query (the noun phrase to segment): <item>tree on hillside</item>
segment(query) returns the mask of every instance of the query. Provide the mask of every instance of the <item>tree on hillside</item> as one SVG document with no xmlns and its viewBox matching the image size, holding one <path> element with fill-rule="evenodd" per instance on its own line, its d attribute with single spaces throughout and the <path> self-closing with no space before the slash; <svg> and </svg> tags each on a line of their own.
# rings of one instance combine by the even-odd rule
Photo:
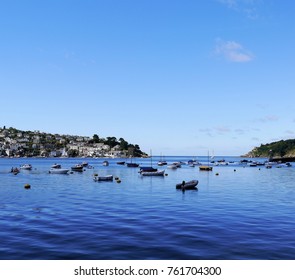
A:
<svg viewBox="0 0 295 280">
<path fill-rule="evenodd" d="M 99 143 L 100 141 L 100 139 L 98 135 L 96 133 L 95 135 L 94 133 L 93 138 L 94 143 Z"/>
</svg>

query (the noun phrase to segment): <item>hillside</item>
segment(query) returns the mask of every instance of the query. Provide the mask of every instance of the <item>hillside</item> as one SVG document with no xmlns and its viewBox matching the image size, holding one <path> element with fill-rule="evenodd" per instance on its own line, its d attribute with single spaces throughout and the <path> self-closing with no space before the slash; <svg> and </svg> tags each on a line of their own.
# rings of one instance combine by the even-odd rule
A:
<svg viewBox="0 0 295 280">
<path fill-rule="evenodd" d="M 71 157 L 128 157 L 126 156 L 142 157 L 147 156 L 140 148 L 138 144 L 131 144 L 122 138 L 110 137 L 103 138 L 95 134 L 91 137 L 68 135 L 53 134 L 37 131 L 23 131 L 12 127 L 8 128 L 4 127 L 0 129 L 0 156 L 3 157 L 7 156 L 12 157 L 58 157 L 62 156 Z"/>
<path fill-rule="evenodd" d="M 256 147 L 245 156 L 254 157 L 280 157 L 282 158 L 295 157 L 295 139 L 289 139 L 287 140 L 282 140 L 266 144 L 261 144 L 260 147 Z"/>
</svg>

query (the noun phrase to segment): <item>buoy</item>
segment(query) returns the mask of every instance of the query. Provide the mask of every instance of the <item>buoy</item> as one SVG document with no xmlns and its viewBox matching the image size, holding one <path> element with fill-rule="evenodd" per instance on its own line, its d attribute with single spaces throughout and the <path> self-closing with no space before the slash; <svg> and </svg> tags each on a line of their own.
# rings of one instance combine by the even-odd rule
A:
<svg viewBox="0 0 295 280">
<path fill-rule="evenodd" d="M 119 180 L 116 180 L 117 183 L 121 183 L 121 180 L 117 179 Z"/>
<path fill-rule="evenodd" d="M 95 172 L 94 176 L 98 176 L 97 172 L 96 174 Z"/>
<path fill-rule="evenodd" d="M 165 175 L 166 176 L 168 176 L 167 172 Z"/>
<path fill-rule="evenodd" d="M 30 189 L 31 188 L 30 184 L 27 184 L 23 187 L 26 189 Z"/>
<path fill-rule="evenodd" d="M 220 174 L 218 173 L 214 174 L 217 176 Z"/>
<path fill-rule="evenodd" d="M 116 182 L 118 180 L 120 180 L 119 177 L 115 177 Z"/>
<path fill-rule="evenodd" d="M 236 169 L 234 169 L 234 172 L 236 172 Z"/>
</svg>

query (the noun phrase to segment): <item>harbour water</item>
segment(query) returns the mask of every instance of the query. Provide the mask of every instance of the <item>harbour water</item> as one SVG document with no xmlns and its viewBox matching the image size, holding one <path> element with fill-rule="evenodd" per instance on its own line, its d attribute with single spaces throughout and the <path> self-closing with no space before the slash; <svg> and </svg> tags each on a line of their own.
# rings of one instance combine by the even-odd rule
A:
<svg viewBox="0 0 295 280">
<path fill-rule="evenodd" d="M 54 162 L 68 168 L 85 159 L 37 159 L 29 158 L 11 159 L 1 158 L 0 163 L 0 228 L 0 260 L 28 260 L 42 259 L 46 260 L 77 259 L 119 260 L 126 259 L 212 259 L 216 260 L 273 259 L 295 259 L 295 166 L 268 169 L 263 166 L 252 167 L 234 164 L 214 166 L 212 172 L 200 171 L 198 167 L 183 166 L 175 170 L 166 169 L 167 177 L 140 177 L 138 168 L 131 168 L 115 164 L 120 159 L 109 159 L 109 166 L 102 166 L 103 159 L 86 159 L 94 169 L 87 169 L 83 172 L 66 175 L 49 174 L 48 171 Z M 176 191 L 175 184 L 193 179 L 199 180 L 198 191 Z M 111 174 L 120 178 L 121 183 L 111 182 L 94 182 L 91 176 L 95 173 L 102 175 Z M 9 172 L 11 168 L 25 163 L 30 163 L 34 168 L 30 171 L 23 170 L 16 176 Z M 186 162 L 194 157 L 165 157 L 168 163 L 178 161 Z M 150 159 L 136 159 L 135 162 L 146 166 L 150 165 Z M 222 157 L 227 161 L 238 161 L 242 158 Z M 159 158 L 153 157 L 154 167 Z M 23 187 L 27 184 L 31 184 L 30 190 Z M 205 157 L 198 157 L 197 160 L 206 161 Z M 156 168 L 165 170 L 165 166 Z"/>
</svg>

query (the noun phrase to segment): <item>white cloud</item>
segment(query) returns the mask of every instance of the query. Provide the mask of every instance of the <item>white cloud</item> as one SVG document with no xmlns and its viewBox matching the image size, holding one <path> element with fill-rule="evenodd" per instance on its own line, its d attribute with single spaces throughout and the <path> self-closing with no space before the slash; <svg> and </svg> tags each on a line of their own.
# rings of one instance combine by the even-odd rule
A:
<svg viewBox="0 0 295 280">
<path fill-rule="evenodd" d="M 279 120 L 279 117 L 275 115 L 269 115 L 262 117 L 258 119 L 253 120 L 256 122 L 260 122 L 264 123 L 269 122 L 274 122 Z"/>
<path fill-rule="evenodd" d="M 215 52 L 217 55 L 225 57 L 227 60 L 240 63 L 241 62 L 248 62 L 252 60 L 253 60 L 253 55 L 240 44 L 234 41 L 224 41 L 220 39 L 217 39 L 215 48 Z"/>
<path fill-rule="evenodd" d="M 260 7 L 258 6 L 263 4 L 264 3 L 260 0 L 216 0 L 220 3 L 237 12 L 243 13 L 248 18 L 253 20 L 258 18 L 258 13 L 257 8 Z"/>
<path fill-rule="evenodd" d="M 230 8 L 233 8 L 237 6 L 237 1 L 235 0 L 219 0 L 217 1 L 223 4 L 224 4 Z"/>
<path fill-rule="evenodd" d="M 231 131 L 231 129 L 225 126 L 216 126 L 218 127 L 214 127 L 214 129 L 218 134 L 222 134 L 227 133 Z"/>
</svg>

